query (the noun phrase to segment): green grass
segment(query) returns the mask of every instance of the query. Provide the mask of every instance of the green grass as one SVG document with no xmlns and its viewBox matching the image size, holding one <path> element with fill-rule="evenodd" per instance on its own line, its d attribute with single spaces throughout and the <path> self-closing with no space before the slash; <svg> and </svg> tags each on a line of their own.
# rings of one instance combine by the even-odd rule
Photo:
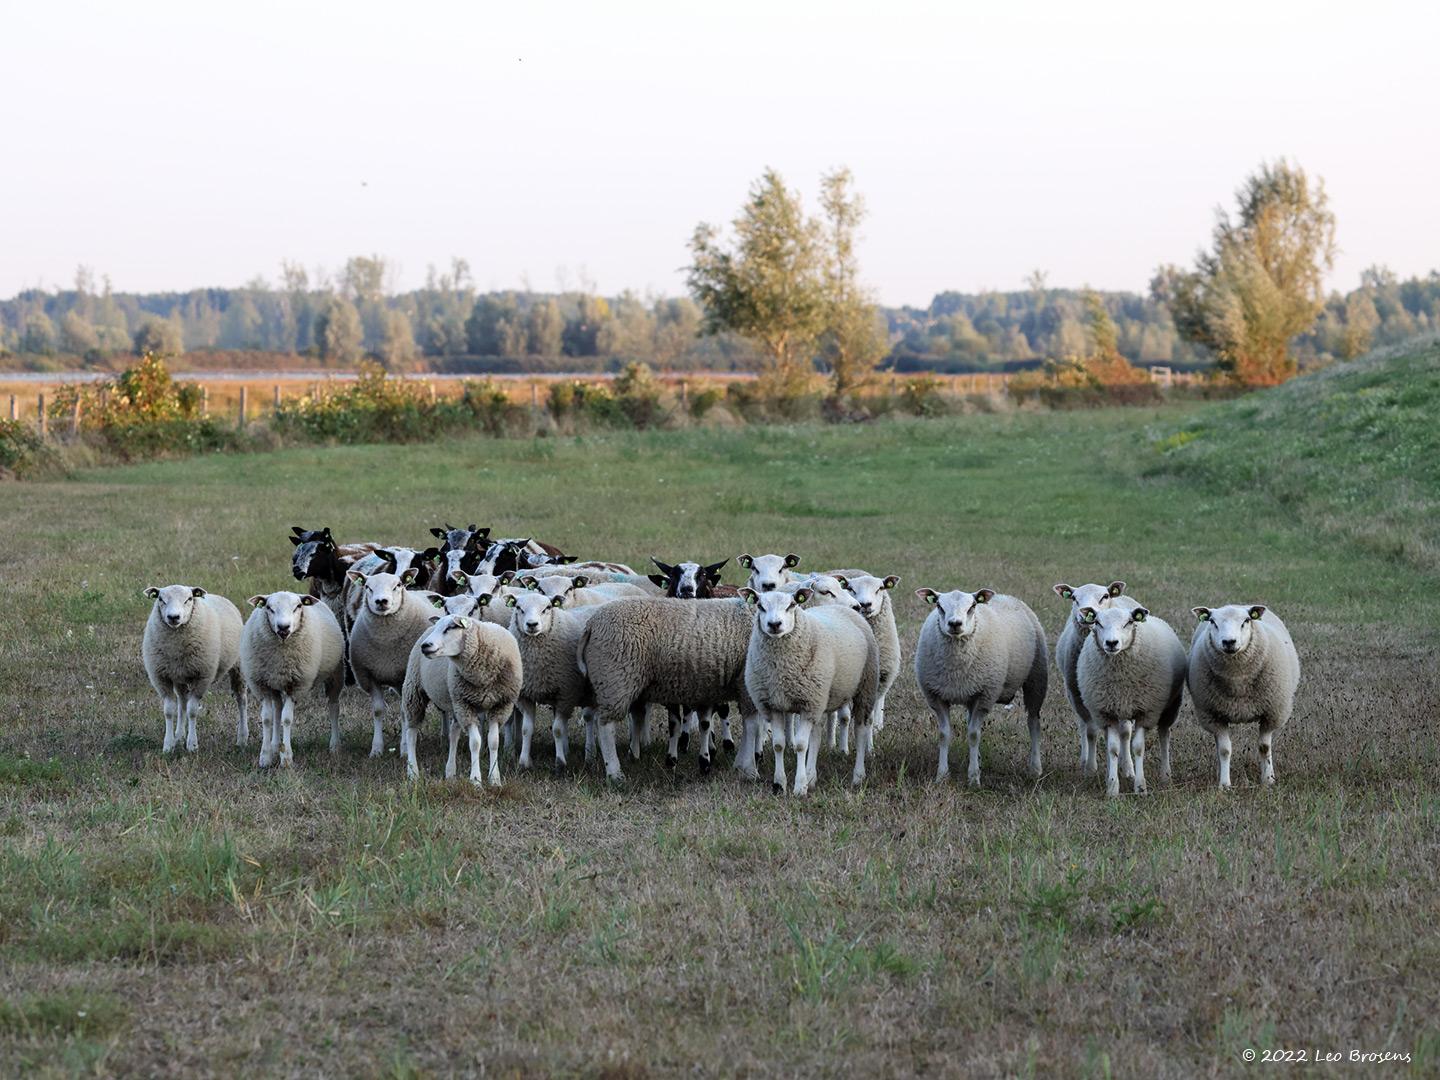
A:
<svg viewBox="0 0 1440 1080">
<path fill-rule="evenodd" d="M 1433 1072 L 1440 1052 L 1440 943 L 1433 931 L 1440 837 L 1440 753 L 1435 722 L 1440 616 L 1422 511 L 1440 499 L 1433 463 L 1405 457 L 1434 436 L 1422 423 L 1435 353 L 1423 351 L 1332 371 L 1256 397 L 1216 407 L 978 416 L 935 421 L 293 451 L 91 471 L 68 482 L 3 488 L 7 610 L 0 639 L 0 1073 L 315 1072 L 362 1075 L 942 1072 L 1036 1076 L 1241 1074 L 1248 1046 L 1411 1051 L 1415 1076 Z M 1276 738 L 1277 789 L 1260 791 L 1252 732 L 1236 737 L 1235 791 L 1214 791 L 1212 745 L 1184 708 L 1174 741 L 1175 783 L 1111 803 L 1076 769 L 1076 736 L 1058 683 L 1043 710 L 1046 777 L 1027 777 L 1024 722 L 1001 713 L 984 730 L 984 788 L 934 784 L 934 723 L 903 673 L 863 791 L 850 790 L 848 760 L 822 753 L 819 790 L 798 803 L 721 771 L 701 779 L 690 756 L 671 774 L 653 745 L 619 792 L 582 767 L 520 775 L 507 757 L 499 793 L 439 779 L 443 753 L 433 721 L 419 743 L 424 780 L 406 785 L 396 756 L 369 761 L 369 708 L 356 692 L 341 701 L 346 743 L 332 758 L 320 705 L 301 707 L 292 772 L 263 774 L 231 741 L 233 704 L 215 693 L 201 718 L 199 755 L 160 755 L 161 714 L 138 663 L 146 584 L 186 580 L 237 597 L 290 586 L 288 526 L 328 524 L 343 538 L 421 541 L 429 525 L 464 518 L 627 563 L 795 549 L 812 568 L 856 564 L 904 575 L 896 605 L 907 658 L 923 613 L 913 587 L 991 587 L 1025 597 L 1052 631 L 1065 615 L 1050 583 L 1115 578 L 1182 630 L 1191 605 L 1260 600 L 1285 614 L 1305 671 L 1295 721 Z M 1383 397 L 1373 446 L 1312 425 Z M 1245 435 L 1253 439 L 1233 476 L 1222 447 Z M 82 1023 L 74 994 L 110 1004 Z M 1370 525 L 1387 506 L 1392 543 Z M 550 754 L 542 720 L 536 760 Z"/>
</svg>

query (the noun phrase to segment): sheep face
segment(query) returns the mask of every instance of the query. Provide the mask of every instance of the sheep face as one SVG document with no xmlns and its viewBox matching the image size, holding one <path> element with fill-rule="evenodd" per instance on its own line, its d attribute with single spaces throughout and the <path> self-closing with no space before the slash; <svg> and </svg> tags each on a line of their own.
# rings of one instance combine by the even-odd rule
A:
<svg viewBox="0 0 1440 1080">
<path fill-rule="evenodd" d="M 648 575 L 650 581 L 663 589 L 666 596 L 672 598 L 691 599 L 712 598 L 714 586 L 721 583 L 721 571 L 729 559 L 714 564 L 706 565 L 687 561 L 672 565 L 664 563 L 652 556 L 651 561 L 662 573 Z"/>
<path fill-rule="evenodd" d="M 439 618 L 420 640 L 421 654 L 427 658 L 452 657 L 460 655 L 464 648 L 466 635 L 472 623 L 468 616 L 446 615 Z"/>
<path fill-rule="evenodd" d="M 1253 624 L 1263 616 L 1266 608 L 1260 605 L 1229 605 L 1215 609 L 1197 607 L 1192 610 L 1206 630 L 1214 647 L 1220 651 L 1231 655 L 1243 652 L 1250 645 L 1253 635 Z"/>
<path fill-rule="evenodd" d="M 870 617 L 882 611 L 886 591 L 893 589 L 900 579 L 898 575 L 890 575 L 882 579 L 868 575 L 850 578 L 840 577 L 834 579 L 844 591 L 851 607 L 864 617 Z"/>
<path fill-rule="evenodd" d="M 171 585 L 164 587 L 150 587 L 145 590 L 145 595 L 155 601 L 155 607 L 159 614 L 161 623 L 169 628 L 177 629 L 187 624 L 193 614 L 195 601 L 207 594 L 203 588 L 180 585 Z"/>
<path fill-rule="evenodd" d="M 459 587 L 474 596 L 492 595 L 498 591 L 501 587 L 510 583 L 514 576 L 512 572 L 508 571 L 500 575 L 488 574 L 469 574 L 463 573 L 452 575 L 451 580 Z"/>
<path fill-rule="evenodd" d="M 755 613 L 756 625 L 764 635 L 776 638 L 784 637 L 794 630 L 800 609 L 810 598 L 810 591 L 806 588 L 797 589 L 794 593 L 781 590 L 761 593 L 747 587 L 740 590 L 740 594 Z"/>
<path fill-rule="evenodd" d="M 1054 585 L 1053 589 L 1057 595 L 1072 602 L 1072 616 L 1080 628 L 1089 628 L 1081 616 L 1082 609 L 1091 608 L 1098 611 L 1108 607 L 1114 599 L 1124 593 L 1126 586 L 1125 581 L 1115 581 L 1106 586 L 1091 583 L 1076 587 L 1061 583 Z"/>
<path fill-rule="evenodd" d="M 431 604 L 443 614 L 448 614 L 479 617 L 480 597 L 467 593 L 461 593 L 447 597 L 431 596 Z"/>
<path fill-rule="evenodd" d="M 513 608 L 512 625 L 525 636 L 539 636 L 551 631 L 554 611 L 564 606 L 565 600 L 564 595 L 549 596 L 540 591 L 527 591 L 508 595 L 504 601 L 507 607 Z"/>
<path fill-rule="evenodd" d="M 916 590 L 917 597 L 937 607 L 939 628 L 947 637 L 964 638 L 973 635 L 977 626 L 977 612 L 979 605 L 988 603 L 994 595 L 993 589 L 982 589 L 973 594 L 962 590 L 955 590 L 941 594 L 927 587 Z"/>
<path fill-rule="evenodd" d="M 750 570 L 747 586 L 755 592 L 771 592 L 790 582 L 789 570 L 800 563 L 800 557 L 792 552 L 783 556 L 774 554 L 755 556 L 742 553 L 736 560 L 741 566 Z"/>
<path fill-rule="evenodd" d="M 405 589 L 413 583 L 419 571 L 412 567 L 399 575 L 382 572 L 366 576 L 357 571 L 350 572 L 349 576 L 352 582 L 363 588 L 365 609 L 377 616 L 390 616 L 403 605 Z"/>
<path fill-rule="evenodd" d="M 583 576 L 549 575 L 542 577 L 526 575 L 519 578 L 517 583 L 526 589 L 538 592 L 548 599 L 567 596 L 576 589 L 586 587 L 589 581 Z"/>
<path fill-rule="evenodd" d="M 849 597 L 839 579 L 829 575 L 819 574 L 810 578 L 805 587 L 815 596 L 825 597 L 827 601 L 834 601 Z"/>
<path fill-rule="evenodd" d="M 1148 611 L 1142 607 L 1131 610 L 1112 606 L 1097 609 L 1089 606 L 1081 609 L 1084 622 L 1089 626 L 1102 653 L 1115 656 L 1133 646 L 1137 625 L 1148 619 Z"/>
<path fill-rule="evenodd" d="M 282 591 L 270 594 L 251 596 L 249 601 L 253 607 L 264 609 L 269 627 L 278 639 L 284 641 L 300 630 L 303 624 L 306 608 L 319 602 L 315 597 Z"/>
</svg>

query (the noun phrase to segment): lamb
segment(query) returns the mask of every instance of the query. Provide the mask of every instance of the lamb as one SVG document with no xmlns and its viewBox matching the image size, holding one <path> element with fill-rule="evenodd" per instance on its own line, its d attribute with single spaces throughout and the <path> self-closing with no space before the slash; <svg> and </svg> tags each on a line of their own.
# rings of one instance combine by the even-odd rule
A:
<svg viewBox="0 0 1440 1080">
<path fill-rule="evenodd" d="M 620 583 L 602 583 L 592 584 L 586 576 L 547 575 L 542 577 L 530 573 L 518 578 L 518 582 L 523 588 L 536 590 L 548 597 L 564 596 L 570 608 L 596 606 L 616 599 L 629 598 L 643 598 L 650 594 L 637 586 Z"/>
<path fill-rule="evenodd" d="M 199 587 L 172 585 L 146 588 L 143 594 L 154 601 L 142 635 L 142 660 L 148 677 L 160 698 L 165 722 L 163 753 L 173 752 L 184 728 L 186 750 L 193 752 L 198 749 L 196 716 L 211 685 L 227 674 L 237 706 L 236 746 L 245 746 L 248 740 L 248 704 L 245 684 L 239 667 L 239 652 L 243 625 L 237 607 L 226 598 Z"/>
<path fill-rule="evenodd" d="M 1220 789 L 1230 788 L 1231 725 L 1257 722 L 1262 785 L 1274 785 L 1273 738 L 1276 731 L 1290 719 L 1300 677 L 1299 657 L 1283 620 L 1264 605 L 1229 605 L 1214 609 L 1199 607 L 1192 609 L 1198 620 L 1189 655 L 1187 683 L 1200 725 L 1215 737 Z"/>
<path fill-rule="evenodd" d="M 579 667 L 594 688 L 600 748 L 610 780 L 623 780 L 615 743 L 615 724 L 627 714 L 635 725 L 643 725 L 646 704 L 707 709 L 732 700 L 740 701 L 743 715 L 750 718 L 754 710 L 744 684 L 745 659 L 752 621 L 742 600 L 621 599 L 596 608 L 583 633 L 578 647 Z M 753 754 L 743 752 L 736 757 L 736 766 L 751 777 L 756 775 Z M 701 742 L 701 770 L 709 769 L 708 737 Z"/>
<path fill-rule="evenodd" d="M 1048 690 L 1048 656 L 1045 633 L 1033 611 L 1019 599 L 984 588 L 972 593 L 957 589 L 942 594 L 931 588 L 920 588 L 915 595 L 935 608 L 923 623 L 916 649 L 914 666 L 921 693 L 937 719 L 940 739 L 936 781 L 943 781 L 949 776 L 950 712 L 956 704 L 968 711 L 969 783 L 974 788 L 980 786 L 980 741 L 983 724 L 995 704 L 1009 704 L 1020 694 L 1027 712 L 1031 746 L 1028 763 L 1031 776 L 1041 776 L 1040 714 Z"/>
<path fill-rule="evenodd" d="M 901 578 L 894 574 L 881 578 L 871 575 L 847 576 L 835 574 L 834 578 L 845 592 L 851 607 L 861 615 L 871 627 L 880 649 L 880 674 L 874 715 L 872 719 L 872 734 L 883 730 L 886 695 L 898 674 L 901 661 L 900 643 L 890 593 Z"/>
<path fill-rule="evenodd" d="M 291 732 L 296 698 L 313 687 L 323 686 L 328 699 L 331 728 L 330 751 L 337 752 L 340 743 L 339 698 L 344 686 L 344 640 L 338 623 L 328 607 L 313 597 L 283 591 L 248 598 L 253 609 L 244 627 L 240 649 L 240 666 L 249 691 L 261 701 L 262 735 L 259 766 L 268 768 L 278 755 L 280 766 L 292 765 Z"/>
<path fill-rule="evenodd" d="M 1054 584 L 1053 590 L 1059 597 L 1072 602 L 1071 612 L 1058 638 L 1055 649 L 1056 666 L 1061 674 L 1066 696 L 1076 716 L 1080 748 L 1080 763 L 1082 771 L 1094 774 L 1098 768 L 1098 754 L 1089 715 L 1079 695 L 1077 668 L 1079 655 L 1092 629 L 1081 617 L 1082 608 L 1090 607 L 1099 610 L 1112 605 L 1132 610 L 1141 604 L 1125 594 L 1126 582 L 1116 580 L 1105 586 L 1091 583 L 1076 587 L 1063 583 Z M 1125 776 L 1132 776 L 1132 761 L 1127 751 L 1122 753 L 1121 766 Z"/>
<path fill-rule="evenodd" d="M 1148 791 L 1144 773 L 1144 755 L 1147 729 L 1157 729 L 1160 744 L 1162 779 L 1170 778 L 1170 732 L 1181 705 L 1187 665 L 1186 654 L 1171 626 L 1142 607 L 1128 608 L 1114 604 L 1104 608 L 1083 607 L 1081 616 L 1093 629 L 1081 651 L 1077 671 L 1081 699 L 1090 716 L 1090 727 L 1105 729 L 1108 759 L 1106 791 L 1111 798 L 1119 794 L 1119 761 L 1124 748 L 1133 754 L 1133 790 L 1138 794 Z"/>
<path fill-rule="evenodd" d="M 428 628 L 433 609 L 424 599 L 408 592 L 419 571 L 413 567 L 398 576 L 383 572 L 366 575 L 354 569 L 348 573 L 355 594 L 361 598 L 362 607 L 349 635 L 348 660 L 359 688 L 370 696 L 374 729 L 369 757 L 378 757 L 384 754 L 383 722 L 386 709 L 384 689 L 402 690 L 410 651 L 415 642 Z"/>
<path fill-rule="evenodd" d="M 550 596 L 541 591 L 527 591 L 505 597 L 504 603 L 512 612 L 510 631 L 518 643 L 523 675 L 518 705 L 523 719 L 519 767 L 529 768 L 536 705 L 551 705 L 555 711 L 552 725 L 557 769 L 566 767 L 568 755 L 568 721 L 575 708 L 581 708 L 587 734 L 587 761 L 593 750 L 594 695 L 578 663 L 577 650 L 582 633 L 596 608 L 569 609 L 570 598 L 564 594 Z"/>
<path fill-rule="evenodd" d="M 814 727 L 824 715 L 852 701 L 860 720 L 853 784 L 860 784 L 865 776 L 864 760 L 877 693 L 880 661 L 879 647 L 868 623 L 857 612 L 840 605 L 803 610 L 810 593 L 804 588 L 792 594 L 777 589 L 763 594 L 747 587 L 740 593 L 754 613 L 745 666 L 745 686 L 758 711 L 769 723 L 775 756 L 774 788 L 779 794 L 786 786 L 785 751 L 788 717 L 796 714 L 793 742 L 797 760 L 793 794 L 803 795 L 816 784 L 819 738 L 812 739 Z"/>
<path fill-rule="evenodd" d="M 493 787 L 501 784 L 499 765 L 499 724 L 514 710 L 522 683 L 521 662 L 517 645 L 511 633 L 491 623 L 457 615 L 446 615 L 438 619 L 412 647 L 422 660 L 416 679 L 407 679 L 408 693 L 401 693 L 406 726 L 404 742 L 408 772 L 414 765 L 415 730 L 423 718 L 426 701 L 433 701 L 449 718 L 446 778 L 455 776 L 459 735 L 462 725 L 467 727 L 471 761 L 470 781 L 480 786 L 480 721 L 483 716 L 488 728 L 489 782 Z M 442 688 L 437 671 L 423 665 L 436 659 L 445 663 Z"/>
</svg>

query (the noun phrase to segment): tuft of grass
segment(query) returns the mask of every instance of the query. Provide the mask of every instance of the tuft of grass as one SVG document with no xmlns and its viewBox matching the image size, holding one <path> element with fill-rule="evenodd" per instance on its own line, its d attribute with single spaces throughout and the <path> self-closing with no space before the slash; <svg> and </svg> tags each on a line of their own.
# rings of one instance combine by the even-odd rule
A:
<svg viewBox="0 0 1440 1080">
<path fill-rule="evenodd" d="M 126 1026 L 129 1014 L 122 1002 L 112 994 L 76 989 L 67 989 L 48 993 L 22 995 L 10 1001 L 0 1000 L 0 1034 L 33 1038 L 66 1038 L 74 1036 L 102 1037 L 118 1032 Z"/>
<path fill-rule="evenodd" d="M 41 761 L 0 750 L 0 785 L 10 785 L 48 792 L 59 792 L 68 786 L 68 779 L 60 762 L 53 759 Z"/>
</svg>

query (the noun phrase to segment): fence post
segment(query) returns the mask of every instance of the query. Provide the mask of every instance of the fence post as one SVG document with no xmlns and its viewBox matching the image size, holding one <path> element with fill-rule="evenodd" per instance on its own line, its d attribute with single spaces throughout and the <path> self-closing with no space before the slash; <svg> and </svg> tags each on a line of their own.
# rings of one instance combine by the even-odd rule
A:
<svg viewBox="0 0 1440 1080">
<path fill-rule="evenodd" d="M 38 396 L 38 427 L 39 433 L 42 438 L 46 437 L 48 433 L 48 423 L 45 405 L 45 395 L 41 392 Z"/>
<path fill-rule="evenodd" d="M 208 386 L 201 386 L 201 396 L 200 411 L 202 417 L 208 416 Z"/>
<path fill-rule="evenodd" d="M 239 400 L 239 414 L 238 427 L 243 429 L 246 423 L 247 403 L 247 387 L 243 385 L 240 387 Z"/>
<path fill-rule="evenodd" d="M 538 382 L 533 380 L 530 387 L 531 391 L 531 404 L 532 410 L 538 410 L 539 406 L 538 395 Z"/>
<path fill-rule="evenodd" d="M 17 395 L 11 394 L 9 400 L 9 418 L 12 422 L 18 420 L 18 406 Z"/>
<path fill-rule="evenodd" d="M 73 406 L 71 420 L 71 437 L 79 435 L 81 424 L 82 407 L 80 394 L 77 389 L 77 394 Z"/>
<path fill-rule="evenodd" d="M 682 411 L 688 411 L 688 380 L 681 378 L 679 385 L 679 394 L 680 404 Z"/>
<path fill-rule="evenodd" d="M 282 397 L 280 384 L 275 384 L 273 390 L 273 409 L 277 412 L 280 410 Z"/>
<path fill-rule="evenodd" d="M 437 391 L 436 384 L 432 381 L 428 382 L 429 399 L 432 406 L 436 404 L 437 400 Z"/>
</svg>

